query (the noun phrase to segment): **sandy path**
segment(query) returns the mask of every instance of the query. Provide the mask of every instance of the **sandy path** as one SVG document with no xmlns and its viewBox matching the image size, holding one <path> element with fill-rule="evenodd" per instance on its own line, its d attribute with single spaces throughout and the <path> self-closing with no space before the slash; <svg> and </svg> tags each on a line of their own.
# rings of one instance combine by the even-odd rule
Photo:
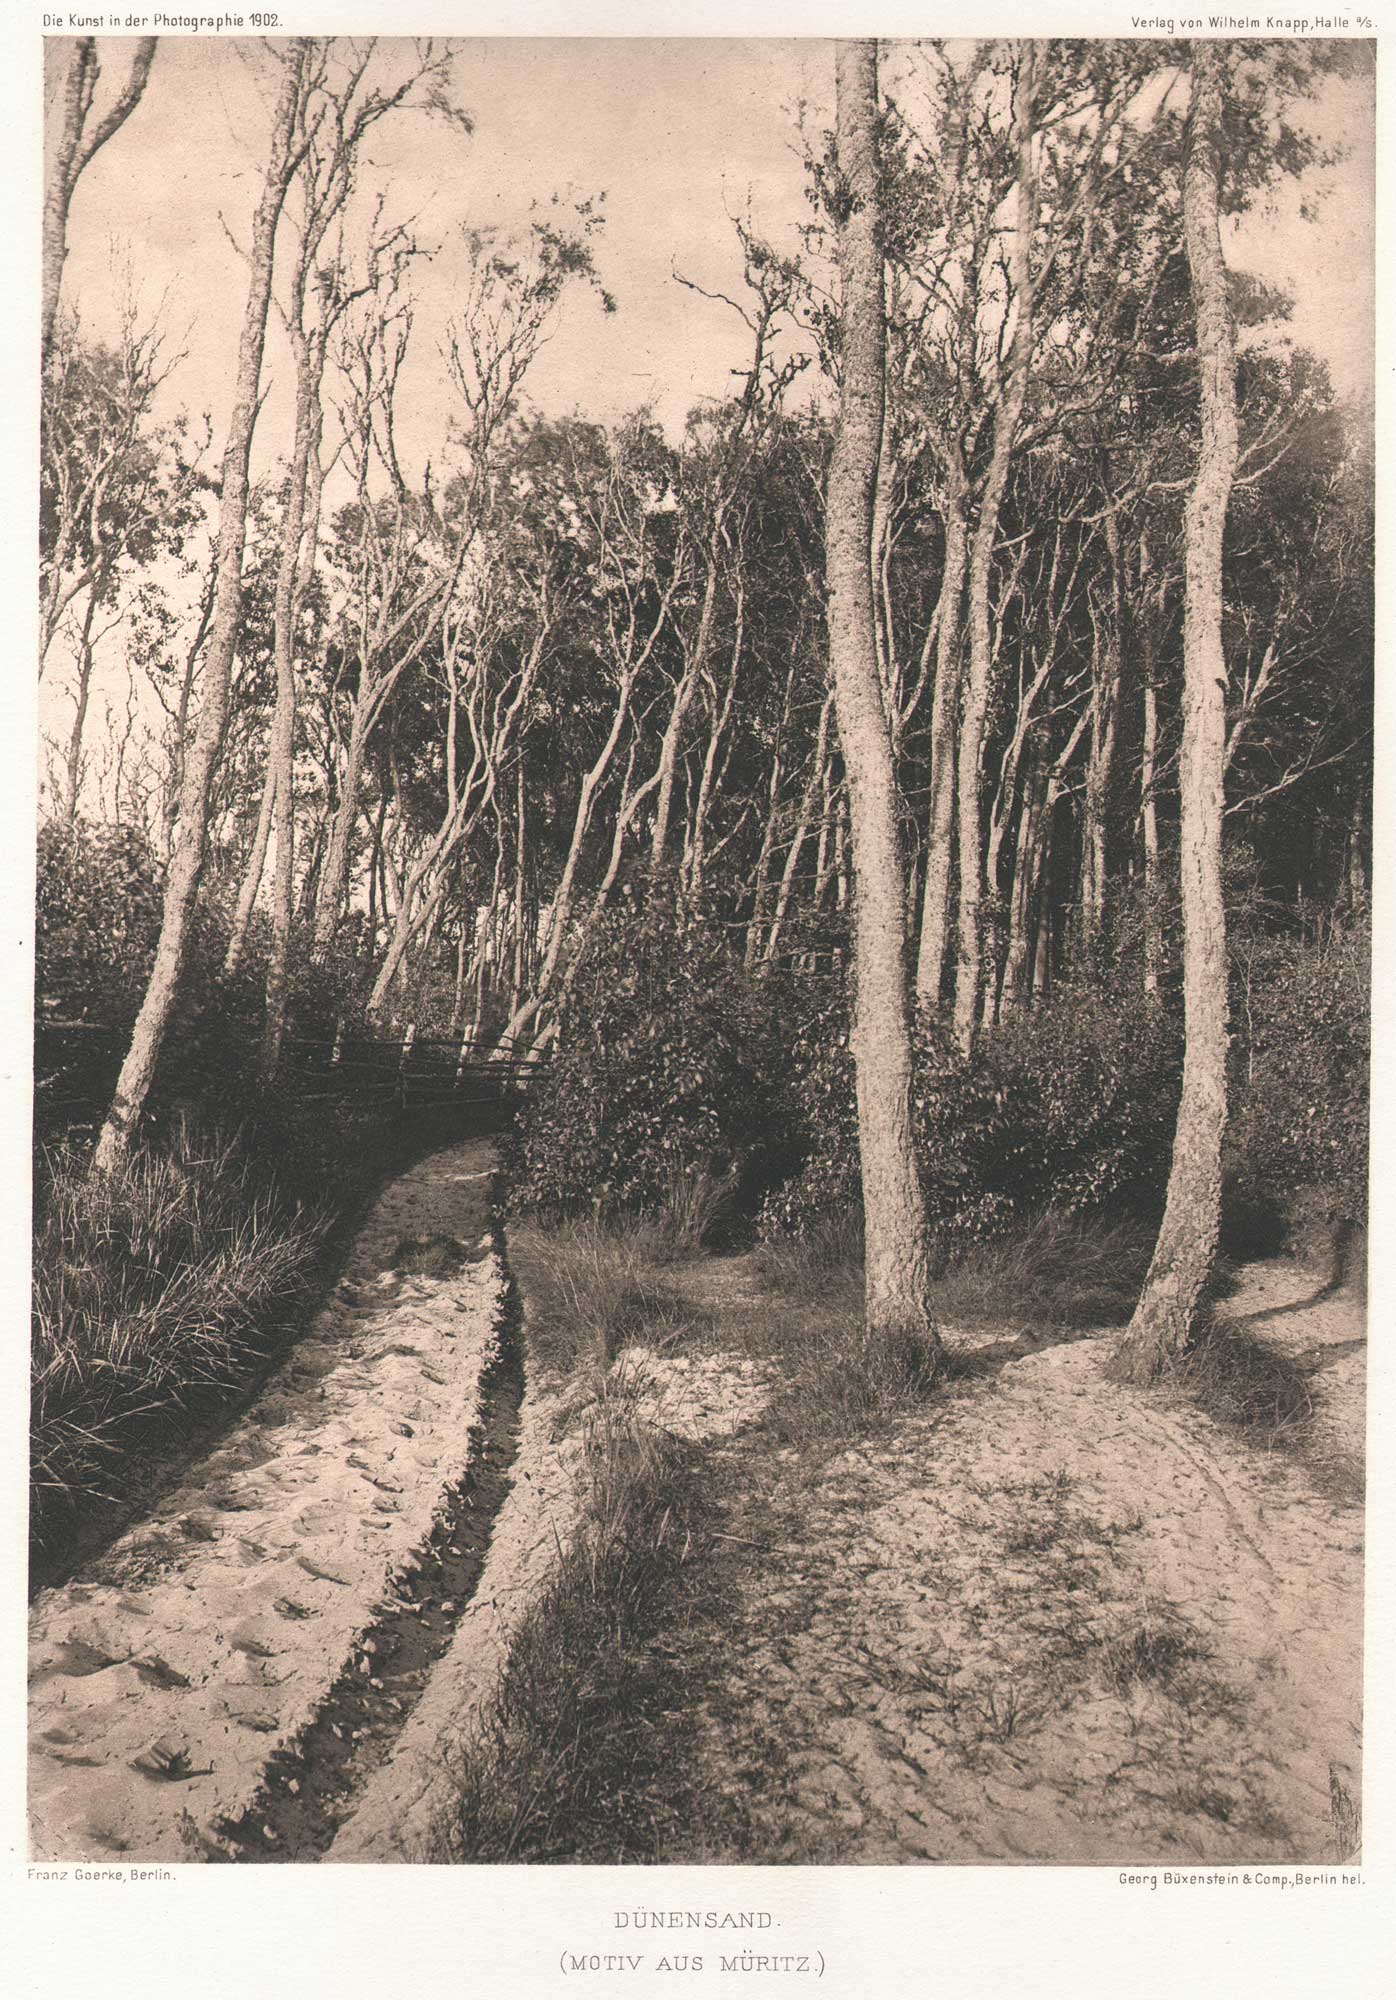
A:
<svg viewBox="0 0 1396 2000">
<path fill-rule="evenodd" d="M 1309 1451 L 1319 1466 L 1357 1474 L 1357 1486 L 1365 1459 L 1366 1317 L 1352 1293 L 1327 1284 L 1309 1268 L 1297 1262 L 1279 1259 L 1242 1268 L 1235 1291 L 1222 1301 L 1222 1310 L 1252 1335 L 1285 1352 L 1308 1371 L 1316 1416 Z"/>
<path fill-rule="evenodd" d="M 1248 1451 L 1198 1412 L 1109 1382 L 1101 1371 L 1111 1336 L 1017 1357 L 934 1412 L 810 1473 L 789 1450 L 773 1464 L 758 1450 L 733 1463 L 729 1501 L 767 1552 L 740 1584 L 741 1609 L 707 1725 L 715 1769 L 784 1768 L 786 1780 L 756 1804 L 759 1859 L 858 1862 L 1035 1860 L 1334 1861 L 1345 1846 L 1345 1798 L 1358 1793 L 1362 1590 L 1360 1514 L 1327 1499 L 1301 1463 Z M 1258 1311 L 1310 1299 L 1318 1283 L 1309 1273 L 1269 1269 L 1228 1305 Z M 1289 1338 L 1347 1348 L 1361 1322 L 1349 1300 L 1319 1330 L 1288 1314 Z M 1320 1405 L 1329 1370 L 1314 1377 Z"/>
<path fill-rule="evenodd" d="M 487 1235 L 491 1147 L 475 1141 L 437 1154 L 391 1184 L 358 1234 L 338 1289 L 239 1423 L 156 1510 L 65 1586 L 41 1593 L 32 1610 L 30 1648 L 30 1807 L 34 1858 L 196 1858 L 253 1799 L 268 1761 L 297 1738 L 368 1625 L 387 1587 L 429 1535 L 444 1491 L 464 1473 L 483 1371 L 498 1344 L 504 1277 Z"/>
</svg>

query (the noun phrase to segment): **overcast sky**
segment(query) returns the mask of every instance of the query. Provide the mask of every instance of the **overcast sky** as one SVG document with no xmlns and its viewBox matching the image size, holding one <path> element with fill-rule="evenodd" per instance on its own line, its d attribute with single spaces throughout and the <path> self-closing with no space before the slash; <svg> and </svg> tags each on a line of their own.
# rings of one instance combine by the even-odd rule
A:
<svg viewBox="0 0 1396 2000">
<path fill-rule="evenodd" d="M 803 99 L 825 123 L 832 91 L 832 47 L 823 41 L 493 40 L 460 42 L 454 96 L 476 122 L 473 138 L 416 115 L 378 127 L 364 185 L 388 184 L 391 213 L 414 216 L 423 241 L 446 242 L 460 221 L 515 229 L 555 189 L 606 193 L 608 222 L 597 263 L 619 309 L 609 320 L 589 298 L 574 302 L 529 384 L 542 407 L 611 417 L 647 402 L 674 428 L 697 398 L 722 394 L 743 351 L 736 318 L 674 283 L 675 269 L 713 290 L 736 288 L 735 242 L 727 214 L 746 209 L 774 240 L 791 243 L 807 209 L 791 111 Z M 269 108 L 266 64 L 254 42 L 165 38 L 143 104 L 81 182 L 72 213 L 64 292 L 101 331 L 114 260 L 128 259 L 148 308 L 165 296 L 168 326 L 188 352 L 173 389 L 191 410 L 210 408 L 221 437 L 246 275 L 219 217 L 245 242 L 259 185 Z M 1303 187 L 1283 186 L 1271 209 L 1244 221 L 1229 255 L 1295 294 L 1291 336 L 1324 356 L 1341 393 L 1363 392 L 1372 381 L 1374 103 L 1369 79 L 1332 80 L 1307 116 L 1325 142 L 1348 148 L 1344 164 Z M 448 247 L 419 274 L 425 367 L 461 267 Z M 264 449 L 282 432 L 285 352 L 273 339 Z M 114 87 L 128 57 L 121 42 L 105 42 L 103 90 Z M 419 447 L 429 450 L 435 414 L 423 414 Z M 1316 209 L 1312 222 L 1299 216 L 1303 197 Z"/>
</svg>

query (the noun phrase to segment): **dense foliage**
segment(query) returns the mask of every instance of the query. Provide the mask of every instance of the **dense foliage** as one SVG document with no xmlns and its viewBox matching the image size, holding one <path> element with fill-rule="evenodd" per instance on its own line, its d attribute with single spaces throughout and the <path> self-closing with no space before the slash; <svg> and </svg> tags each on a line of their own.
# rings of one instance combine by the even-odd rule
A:
<svg viewBox="0 0 1396 2000">
<path fill-rule="evenodd" d="M 79 820 L 69 827 L 50 822 L 40 832 L 36 902 L 36 1128 L 43 1137 L 84 1123 L 104 1112 L 121 1054 L 150 972 L 159 928 L 163 870 L 147 837 L 131 827 L 91 826 Z M 266 940 L 264 921 L 255 920 L 237 969 L 226 969 L 230 919 L 223 901 L 208 896 L 199 903 L 179 986 L 173 1031 L 163 1052 L 152 1108 L 157 1117 L 179 1106 L 196 1106 L 202 1116 L 237 1122 L 252 1113 L 280 1119 L 279 1093 L 261 1091 L 256 1074 Z M 331 1039 L 339 1019 L 354 1013 L 355 999 L 342 960 L 318 961 L 302 950 L 292 965 L 291 1018 L 297 1033 Z"/>
<path fill-rule="evenodd" d="M 993 1236 L 1046 1206 L 1068 1216 L 1149 1208 L 1161 1193 L 1177 1099 L 1180 1054 L 1177 1033 L 1161 1010 L 1131 1003 L 1126 1009 L 1085 992 L 1065 994 L 1048 1006 L 1004 1023 L 968 1059 L 956 1049 L 940 1023 L 923 1015 L 914 1035 L 915 1089 L 913 1108 L 918 1166 L 933 1228 L 943 1254 Z M 760 1221 L 766 1234 L 808 1235 L 858 1209 L 860 1201 L 853 1067 L 839 1008 L 830 1006 L 807 1021 L 796 1046 L 797 1076 L 792 1093 L 805 1157 L 801 1170 L 766 1200 Z"/>
<path fill-rule="evenodd" d="M 1322 927 L 1317 935 L 1267 939 L 1243 955 L 1236 983 L 1236 1074 L 1233 1085 L 1232 1168 L 1238 1197 L 1254 1207 L 1316 1202 L 1330 1221 L 1361 1225 L 1367 1211 L 1370 1061 L 1371 920 L 1364 914 Z"/>
<path fill-rule="evenodd" d="M 750 978 L 720 923 L 681 904 L 674 913 L 642 913 L 629 904 L 594 930 L 573 982 L 555 1055 L 527 1099 L 511 1142 L 513 1199 L 521 1210 L 554 1219 L 582 1212 L 656 1212 L 688 1181 L 704 1174 L 727 1188 L 734 1208 L 748 1207 L 781 1166 L 781 1102 L 787 1047 L 781 1017 L 782 986 Z"/>
</svg>

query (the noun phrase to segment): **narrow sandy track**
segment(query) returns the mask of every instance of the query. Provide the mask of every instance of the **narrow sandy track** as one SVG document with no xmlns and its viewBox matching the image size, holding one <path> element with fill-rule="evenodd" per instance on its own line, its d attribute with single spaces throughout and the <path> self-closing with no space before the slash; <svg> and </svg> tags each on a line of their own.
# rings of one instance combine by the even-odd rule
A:
<svg viewBox="0 0 1396 2000">
<path fill-rule="evenodd" d="M 367 1217 L 334 1295 L 234 1429 L 150 1515 L 65 1585 L 41 1593 L 32 1609 L 30 1647 L 31 1840 L 35 1858 L 197 1859 L 242 1851 L 260 1829 L 249 1817 L 273 1768 L 294 1797 L 297 1749 L 334 1684 L 350 1673 L 379 1688 L 385 1669 L 371 1641 L 386 1608 L 406 1616 L 401 1578 L 440 1577 L 461 1550 L 432 1542 L 479 1446 L 483 1387 L 497 1361 L 504 1323 L 505 1276 L 489 1235 L 490 1145 L 474 1141 L 437 1154 L 394 1182 Z M 447 1644 L 456 1603 L 421 1603 L 409 1602 Z"/>
</svg>

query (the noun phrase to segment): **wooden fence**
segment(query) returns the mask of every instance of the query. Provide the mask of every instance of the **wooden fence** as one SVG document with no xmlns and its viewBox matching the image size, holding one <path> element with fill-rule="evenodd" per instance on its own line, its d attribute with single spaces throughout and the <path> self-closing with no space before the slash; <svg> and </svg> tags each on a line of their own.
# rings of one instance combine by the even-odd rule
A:
<svg viewBox="0 0 1396 2000">
<path fill-rule="evenodd" d="M 420 1036 L 410 1027 L 400 1039 L 342 1036 L 333 1041 L 293 1038 L 287 1041 L 287 1084 L 306 1100 L 339 1097 L 395 1102 L 404 1110 L 503 1103 L 520 1093 L 541 1069 L 543 1059 L 529 1059 L 526 1044 L 518 1047 L 466 1037 L 438 1038 Z"/>
<path fill-rule="evenodd" d="M 456 1107 L 506 1106 L 515 1101 L 542 1067 L 542 1059 L 530 1059 L 526 1044 L 512 1045 L 470 1036 L 445 1038 L 422 1036 L 412 1028 L 392 1038 L 343 1034 L 331 1039 L 289 1035 L 284 1047 L 280 1086 L 305 1103 L 354 1100 L 396 1107 L 404 1113 Z M 96 1022 L 47 1020 L 35 1025 L 36 1120 L 41 1130 L 83 1125 L 105 1113 L 130 1034 Z"/>
</svg>

